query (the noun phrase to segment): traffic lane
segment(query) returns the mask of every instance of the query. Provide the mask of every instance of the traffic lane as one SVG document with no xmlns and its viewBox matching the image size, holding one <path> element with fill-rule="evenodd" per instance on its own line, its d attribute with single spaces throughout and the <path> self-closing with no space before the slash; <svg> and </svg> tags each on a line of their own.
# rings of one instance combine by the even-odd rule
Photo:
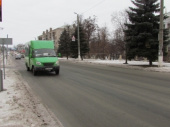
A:
<svg viewBox="0 0 170 127">
<path fill-rule="evenodd" d="M 169 105 L 169 89 L 163 88 L 166 86 L 167 88 L 167 82 L 160 81 L 163 83 L 163 86 L 158 84 L 157 82 L 156 89 L 153 84 L 147 82 L 148 78 L 144 83 L 139 84 L 138 85 L 139 81 L 135 81 L 138 76 L 135 77 L 135 80 L 131 80 L 131 75 L 129 78 L 129 74 L 125 75 L 128 77 L 125 81 L 122 80 L 124 73 L 120 77 L 119 70 L 110 70 L 110 68 L 106 68 L 108 74 L 100 73 L 98 71 L 102 70 L 101 67 L 93 67 L 84 65 L 63 63 L 61 61 L 62 70 L 59 76 L 50 76 L 50 80 L 48 81 L 49 77 L 42 75 L 34 77 L 31 73 L 28 73 L 31 78 L 35 78 L 31 84 L 31 86 L 35 88 L 34 90 L 39 89 L 38 93 L 48 105 L 55 113 L 66 126 L 64 127 L 75 126 L 90 126 L 128 126 L 133 126 L 131 125 L 140 126 L 144 125 L 149 126 L 165 126 L 169 125 L 168 117 L 169 119 L 169 107 L 166 105 Z M 128 70 L 123 70 L 123 72 L 128 73 L 132 73 L 134 78 L 134 74 Z M 168 92 L 162 93 L 163 90 Z M 112 73 L 115 71 L 117 73 Z M 139 79 L 142 80 L 140 76 Z M 37 83 L 34 82 L 35 79 Z M 159 100 L 161 101 L 159 104 Z M 89 70 L 86 69 L 89 68 Z M 157 119 L 157 121 L 154 120 Z"/>
<path fill-rule="evenodd" d="M 120 101 L 121 99 L 123 102 L 130 103 L 130 105 L 125 107 L 131 107 L 131 104 L 134 104 L 140 109 L 144 108 L 147 109 L 152 113 L 158 114 L 158 116 L 152 116 L 152 118 L 151 119 L 147 112 L 145 113 L 147 114 L 141 113 L 144 117 L 143 117 L 146 121 L 152 119 L 154 122 L 154 119 L 159 117 L 159 115 L 165 117 L 166 119 L 166 121 L 165 125 L 169 125 L 169 121 L 167 118 L 169 118 L 169 92 L 170 92 L 168 88 L 166 87 L 163 89 L 162 85 L 168 86 L 168 80 L 164 81 L 166 82 L 161 81 L 162 84 L 158 84 L 161 86 L 156 86 L 155 90 L 154 88 L 153 90 L 155 81 L 157 84 L 157 80 L 152 81 L 153 83 L 154 84 L 150 84 L 150 79 L 145 79 L 149 81 L 149 83 L 139 83 L 139 81 L 127 80 L 127 78 L 124 82 L 120 76 L 116 77 L 116 73 L 114 76 L 115 76 L 115 79 L 113 79 L 113 83 L 108 83 L 104 80 L 101 78 L 105 76 L 108 77 L 107 81 L 109 81 L 109 77 L 111 79 L 113 78 L 110 74 L 106 76 L 105 73 L 102 77 L 98 76 L 103 74 L 96 73 L 98 82 L 97 80 L 96 86 L 91 83 L 92 84 L 87 87 L 93 87 L 89 89 L 98 89 L 95 91 L 99 91 L 106 94 L 107 92 L 109 95 L 113 95 L 112 98 L 116 98 Z M 83 75 L 82 82 L 85 81 L 83 82 L 93 81 L 93 80 L 89 80 L 91 76 L 87 76 L 87 78 Z M 159 121 L 155 121 L 155 125 L 153 126 L 160 126 L 164 124 L 164 122 Z M 86 86 L 89 84 L 87 83 L 83 84 L 79 84 L 79 85 Z M 78 75 L 80 79 L 80 77 L 79 74 L 72 79 L 75 79 Z M 122 105 L 118 105 L 119 109 Z M 132 113 L 134 109 L 134 107 L 131 112 Z M 144 86 L 144 87 L 142 90 L 141 88 Z M 149 87 L 146 89 L 147 85 Z M 107 88 L 103 89 L 105 88 L 103 87 L 109 87 Z M 83 80 L 85 79 L 89 79 L 88 80 Z M 109 93 L 108 90 L 111 90 Z M 154 73 L 150 73 L 148 74 L 152 74 Z M 95 83 L 96 82 L 94 79 L 94 82 Z M 101 93 L 98 95 L 102 95 Z M 163 121 L 164 121 L 163 117 L 162 120 Z M 94 75 L 92 77 L 94 77 L 95 73 Z M 136 78 L 137 77 L 133 78 L 136 79 Z M 98 86 L 102 85 L 101 86 L 101 87 Z M 106 98 L 108 97 L 104 98 L 107 100 Z M 144 111 L 142 110 L 141 110 L 142 112 Z M 160 87 L 160 92 L 159 90 Z M 122 110 L 123 112 L 123 107 Z M 139 115 L 138 118 L 140 115 L 139 113 Z"/>
<path fill-rule="evenodd" d="M 13 69 L 23 70 L 25 65 L 25 59 L 24 58 L 21 58 L 21 59 L 15 59 L 15 56 L 10 56 L 10 58 L 9 59 L 12 60 L 12 64 L 14 64 L 12 67 L 14 67 Z M 15 66 L 15 67 L 14 66 Z"/>
</svg>

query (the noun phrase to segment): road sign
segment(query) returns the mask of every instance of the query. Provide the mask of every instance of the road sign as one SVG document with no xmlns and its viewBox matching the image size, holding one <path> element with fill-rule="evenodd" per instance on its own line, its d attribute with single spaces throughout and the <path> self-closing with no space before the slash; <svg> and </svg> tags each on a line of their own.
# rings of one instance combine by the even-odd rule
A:
<svg viewBox="0 0 170 127">
<path fill-rule="evenodd" d="M 75 37 L 73 35 L 72 40 L 73 41 L 75 41 Z"/>
<path fill-rule="evenodd" d="M 8 45 L 12 45 L 12 38 L 0 38 L 0 44 Z"/>
</svg>

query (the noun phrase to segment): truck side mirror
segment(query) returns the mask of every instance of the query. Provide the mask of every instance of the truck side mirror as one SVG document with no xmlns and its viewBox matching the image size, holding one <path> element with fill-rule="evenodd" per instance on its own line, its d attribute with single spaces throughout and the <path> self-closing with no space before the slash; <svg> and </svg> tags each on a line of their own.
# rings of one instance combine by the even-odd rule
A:
<svg viewBox="0 0 170 127">
<path fill-rule="evenodd" d="M 30 58 L 33 58 L 32 54 L 30 54 Z"/>
</svg>

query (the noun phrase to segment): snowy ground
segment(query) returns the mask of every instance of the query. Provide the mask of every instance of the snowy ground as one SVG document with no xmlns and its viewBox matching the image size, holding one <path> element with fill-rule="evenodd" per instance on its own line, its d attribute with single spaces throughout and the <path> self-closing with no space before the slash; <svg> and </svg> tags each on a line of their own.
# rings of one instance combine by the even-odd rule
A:
<svg viewBox="0 0 170 127">
<path fill-rule="evenodd" d="M 7 60 L 6 71 L 6 77 L 3 81 L 3 83 L 4 91 L 0 92 L 0 127 L 62 127 L 61 123 L 55 117 L 48 109 L 48 108 L 43 105 L 40 101 L 32 92 L 30 88 L 27 83 L 23 80 L 20 74 L 14 69 L 10 69 L 13 64 L 11 60 Z"/>
<path fill-rule="evenodd" d="M 19 72 L 18 73 L 15 69 L 11 69 L 12 64 L 13 66 L 12 60 L 8 59 L 6 67 L 6 77 L 3 81 L 4 87 L 4 91 L 0 92 L 0 127 L 63 127 L 62 125 L 53 114 L 49 111 L 47 107 L 45 107 L 37 97 L 32 93 L 30 88 L 27 83 L 23 80 Z M 60 58 L 60 61 L 79 62 L 85 64 L 103 64 L 109 66 L 122 67 L 127 68 L 138 69 L 142 69 L 148 71 L 170 72 L 170 63 L 163 63 L 163 67 L 157 67 L 158 63 L 156 62 L 152 63 L 156 66 L 150 67 L 146 66 L 150 63 L 143 61 L 128 61 L 128 64 L 122 64 L 126 61 L 122 60 L 102 60 L 86 59 L 82 61 L 79 61 L 75 59 L 71 59 L 67 60 L 66 58 Z M 2 58 L 0 61 L 2 62 Z"/>
</svg>

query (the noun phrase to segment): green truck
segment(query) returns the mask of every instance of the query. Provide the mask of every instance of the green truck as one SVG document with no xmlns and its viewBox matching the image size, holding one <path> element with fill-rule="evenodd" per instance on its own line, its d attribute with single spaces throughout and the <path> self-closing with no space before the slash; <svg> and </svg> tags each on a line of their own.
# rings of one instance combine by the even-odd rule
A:
<svg viewBox="0 0 170 127">
<path fill-rule="evenodd" d="M 31 70 L 35 76 L 38 73 L 36 72 L 47 71 L 54 71 L 58 76 L 60 68 L 59 63 L 58 57 L 57 57 L 55 52 L 54 49 L 54 43 L 53 41 L 39 40 L 34 40 L 36 41 L 31 41 L 25 44 L 25 64 L 28 72 L 29 71 Z"/>
</svg>

